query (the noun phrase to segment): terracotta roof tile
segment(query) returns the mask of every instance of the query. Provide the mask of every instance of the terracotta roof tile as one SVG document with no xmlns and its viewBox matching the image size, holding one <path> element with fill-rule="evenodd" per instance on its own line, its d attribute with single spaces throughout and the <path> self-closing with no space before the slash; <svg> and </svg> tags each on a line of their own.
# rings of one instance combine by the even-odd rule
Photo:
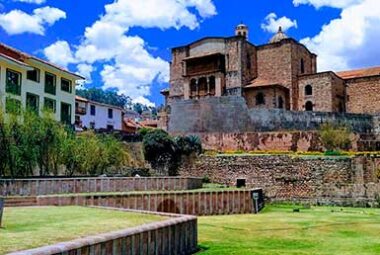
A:
<svg viewBox="0 0 380 255">
<path fill-rule="evenodd" d="M 335 73 L 340 77 L 344 79 L 348 79 L 365 77 L 372 76 L 380 75 L 380 67 L 370 67 L 372 68 L 368 68 L 353 70 L 339 72 Z"/>
<path fill-rule="evenodd" d="M 257 78 L 252 80 L 244 87 L 247 88 L 265 87 L 276 86 L 280 86 L 284 87 L 282 85 L 276 82 L 275 82 L 260 78 Z"/>
</svg>

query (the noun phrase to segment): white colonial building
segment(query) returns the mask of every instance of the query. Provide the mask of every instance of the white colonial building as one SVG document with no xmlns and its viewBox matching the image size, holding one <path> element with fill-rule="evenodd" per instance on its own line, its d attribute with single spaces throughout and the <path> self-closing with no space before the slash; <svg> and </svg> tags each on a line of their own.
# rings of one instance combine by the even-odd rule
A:
<svg viewBox="0 0 380 255">
<path fill-rule="evenodd" d="M 80 131 L 81 130 L 93 129 L 96 130 L 114 130 L 121 131 L 124 112 L 122 108 L 89 100 L 78 96 L 76 98 L 76 112 L 75 119 L 76 129 Z"/>
<path fill-rule="evenodd" d="M 69 124 L 73 124 L 75 119 L 75 88 L 77 80 L 83 80 L 84 78 L 74 73 L 68 71 L 55 65 L 12 48 L 4 44 L 0 44 L 0 101 L 1 107 L 7 113 L 17 111 L 17 112 L 27 108 L 41 114 L 44 108 L 50 109 L 54 114 L 56 120 Z"/>
</svg>

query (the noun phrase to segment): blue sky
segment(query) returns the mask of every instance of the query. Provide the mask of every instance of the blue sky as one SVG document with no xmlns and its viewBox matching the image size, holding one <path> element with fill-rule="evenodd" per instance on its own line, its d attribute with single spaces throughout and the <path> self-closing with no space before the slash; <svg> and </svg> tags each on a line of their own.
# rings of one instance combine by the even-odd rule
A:
<svg viewBox="0 0 380 255">
<path fill-rule="evenodd" d="M 380 52 L 377 47 L 380 31 L 380 3 L 376 0 L 225 0 L 102 0 L 0 0 L 0 41 L 21 50 L 64 66 L 89 78 L 86 86 L 118 89 L 138 102 L 161 104 L 163 100 L 158 91 L 168 86 L 170 53 L 170 48 L 186 44 L 205 36 L 233 36 L 235 26 L 242 21 L 250 27 L 249 41 L 257 45 L 266 43 L 281 24 L 288 35 L 302 42 L 319 55 L 319 70 L 339 70 L 380 65 Z"/>
</svg>

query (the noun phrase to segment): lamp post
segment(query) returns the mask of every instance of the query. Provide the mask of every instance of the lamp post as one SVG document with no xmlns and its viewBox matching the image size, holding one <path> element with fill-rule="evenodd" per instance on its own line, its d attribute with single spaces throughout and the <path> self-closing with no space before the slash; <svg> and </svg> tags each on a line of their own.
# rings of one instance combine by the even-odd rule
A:
<svg viewBox="0 0 380 255">
<path fill-rule="evenodd" d="M 2 220 L 4 205 L 4 197 L 0 196 L 0 229 L 2 226 Z"/>
</svg>

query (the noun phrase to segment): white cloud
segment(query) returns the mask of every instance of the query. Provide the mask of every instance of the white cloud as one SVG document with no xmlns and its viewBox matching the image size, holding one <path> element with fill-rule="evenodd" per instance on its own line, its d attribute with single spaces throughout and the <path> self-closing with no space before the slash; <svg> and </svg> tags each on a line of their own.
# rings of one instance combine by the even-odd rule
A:
<svg viewBox="0 0 380 255">
<path fill-rule="evenodd" d="M 341 8 L 345 8 L 350 6 L 356 4 L 363 2 L 363 0 L 293 0 L 293 4 L 296 6 L 298 6 L 304 4 L 308 4 L 313 6 L 316 8 L 326 7 Z"/>
<path fill-rule="evenodd" d="M 93 71 L 95 71 L 94 67 L 91 65 L 82 63 L 77 65 L 78 74 L 84 76 L 86 79 L 86 83 L 91 83 L 92 81 L 91 75 Z"/>
<path fill-rule="evenodd" d="M 278 31 L 279 27 L 282 27 L 282 31 L 286 31 L 292 27 L 297 28 L 297 22 L 296 20 L 292 20 L 287 17 L 284 16 L 280 18 L 279 19 L 275 13 L 271 13 L 267 15 L 265 19 L 265 22 L 261 24 L 261 28 L 265 31 L 273 33 L 275 33 Z"/>
<path fill-rule="evenodd" d="M 133 103 L 139 103 L 146 106 L 151 107 L 155 107 L 155 104 L 146 98 L 141 96 L 139 97 L 138 97 L 132 100 Z"/>
<path fill-rule="evenodd" d="M 47 6 L 42 8 L 35 9 L 32 14 L 28 14 L 22 11 L 18 10 L 13 10 L 7 13 L 0 13 L 0 25 L 8 34 L 13 35 L 25 33 L 31 33 L 40 35 L 44 35 L 46 26 L 52 26 L 56 22 L 61 19 L 66 18 L 66 13 L 59 9 Z"/>
<path fill-rule="evenodd" d="M 380 53 L 378 49 L 378 43 L 380 39 L 380 9 L 378 0 L 365 0 L 358 4 L 354 4 L 343 9 L 339 18 L 333 20 L 329 23 L 323 26 L 319 34 L 313 37 L 305 38 L 300 42 L 304 44 L 310 49 L 318 54 L 318 64 L 320 71 L 327 70 L 341 70 L 375 65 L 379 65 Z"/>
<path fill-rule="evenodd" d="M 100 73 L 105 88 L 115 88 L 134 99 L 143 98 L 151 93 L 151 85 L 154 81 L 161 82 L 169 82 L 169 63 L 162 59 L 153 55 L 149 46 L 141 37 L 128 35 L 128 31 L 132 27 L 155 28 L 165 29 L 186 27 L 190 29 L 197 29 L 202 19 L 216 15 L 216 8 L 211 0 L 146 0 L 142 1 L 130 0 L 118 0 L 105 6 L 106 13 L 90 26 L 86 28 L 81 44 L 76 47 L 75 58 L 78 62 L 77 70 L 87 77 L 93 71 L 90 67 L 96 64 L 101 64 Z"/>
<path fill-rule="evenodd" d="M 15 2 L 21 2 L 35 4 L 42 4 L 46 2 L 46 0 L 12 0 Z"/>
<path fill-rule="evenodd" d="M 73 55 L 70 47 L 67 41 L 58 41 L 53 44 L 49 46 L 44 49 L 44 55 L 52 62 L 58 65 L 63 67 L 67 67 L 68 64 L 75 63 L 76 61 Z"/>
</svg>

